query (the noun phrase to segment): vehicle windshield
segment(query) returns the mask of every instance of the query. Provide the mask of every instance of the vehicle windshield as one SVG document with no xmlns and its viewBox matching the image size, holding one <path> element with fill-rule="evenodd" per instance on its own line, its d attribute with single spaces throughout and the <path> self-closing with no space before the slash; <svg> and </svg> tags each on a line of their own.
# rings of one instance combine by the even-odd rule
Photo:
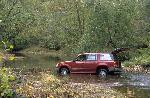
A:
<svg viewBox="0 0 150 98">
<path fill-rule="evenodd" d="M 75 61 L 82 61 L 86 60 L 86 55 L 80 55 L 73 60 Z"/>
</svg>

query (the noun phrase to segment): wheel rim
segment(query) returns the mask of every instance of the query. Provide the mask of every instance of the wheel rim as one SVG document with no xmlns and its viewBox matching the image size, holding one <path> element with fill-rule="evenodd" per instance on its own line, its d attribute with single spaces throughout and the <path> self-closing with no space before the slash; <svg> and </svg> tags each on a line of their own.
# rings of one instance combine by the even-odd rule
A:
<svg viewBox="0 0 150 98">
<path fill-rule="evenodd" d="M 106 72 L 104 71 L 100 71 L 100 75 L 102 76 L 106 76 Z"/>
<path fill-rule="evenodd" d="M 66 69 L 62 69 L 61 71 L 61 75 L 67 75 L 68 74 L 68 70 Z"/>
<path fill-rule="evenodd" d="M 107 72 L 104 70 L 100 70 L 99 72 L 99 76 L 102 77 L 106 77 L 107 76 Z"/>
</svg>

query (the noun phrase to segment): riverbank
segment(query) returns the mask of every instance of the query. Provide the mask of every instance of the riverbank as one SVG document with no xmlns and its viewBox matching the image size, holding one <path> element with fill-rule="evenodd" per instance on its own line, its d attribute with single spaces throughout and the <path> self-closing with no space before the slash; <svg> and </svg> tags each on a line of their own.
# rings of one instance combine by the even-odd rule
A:
<svg viewBox="0 0 150 98">
<path fill-rule="evenodd" d="M 58 51 L 54 50 L 50 50 L 45 48 L 37 47 L 36 46 L 34 47 L 26 48 L 26 49 L 19 51 L 17 51 L 17 53 L 30 54 L 37 54 L 50 55 L 56 57 L 56 56 L 60 57 L 65 55 L 63 51 L 59 50 Z"/>
<path fill-rule="evenodd" d="M 139 73 L 150 73 L 150 67 L 146 67 L 146 68 L 140 65 L 136 65 L 138 66 L 127 67 L 123 67 L 123 70 L 126 72 Z"/>
<path fill-rule="evenodd" d="M 49 74 L 49 72 L 40 72 L 35 74 L 31 73 L 30 73 L 22 75 L 21 76 L 20 80 L 17 80 L 21 82 L 17 84 L 14 84 L 18 86 L 16 87 L 15 85 L 14 87 L 16 90 L 16 94 L 17 92 L 18 96 L 25 96 L 35 98 L 71 98 L 127 98 L 122 94 L 120 93 L 115 90 L 108 87 L 105 87 L 100 85 L 84 83 L 74 83 L 68 82 L 67 77 L 57 77 Z"/>
</svg>

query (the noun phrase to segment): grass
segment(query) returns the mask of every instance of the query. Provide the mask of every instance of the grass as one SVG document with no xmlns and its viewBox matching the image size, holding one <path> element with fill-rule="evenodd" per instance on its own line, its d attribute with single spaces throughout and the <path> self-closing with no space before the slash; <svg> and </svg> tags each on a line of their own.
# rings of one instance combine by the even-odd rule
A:
<svg viewBox="0 0 150 98">
<path fill-rule="evenodd" d="M 34 46 L 32 47 L 30 47 L 23 50 L 19 51 L 19 53 L 30 54 L 37 54 L 50 55 L 54 57 L 60 57 L 65 55 L 63 51 L 59 50 L 59 51 L 54 50 L 50 50 L 45 48 Z"/>
</svg>

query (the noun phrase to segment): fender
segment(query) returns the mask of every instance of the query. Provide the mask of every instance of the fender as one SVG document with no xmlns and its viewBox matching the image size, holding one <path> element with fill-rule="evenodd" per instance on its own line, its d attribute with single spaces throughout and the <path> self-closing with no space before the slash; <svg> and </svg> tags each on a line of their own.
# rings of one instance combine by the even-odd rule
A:
<svg viewBox="0 0 150 98">
<path fill-rule="evenodd" d="M 60 64 L 59 68 L 64 67 L 70 68 L 68 69 L 71 70 L 71 66 L 70 66 L 67 64 L 62 64 L 61 62 L 61 66 Z"/>
</svg>

